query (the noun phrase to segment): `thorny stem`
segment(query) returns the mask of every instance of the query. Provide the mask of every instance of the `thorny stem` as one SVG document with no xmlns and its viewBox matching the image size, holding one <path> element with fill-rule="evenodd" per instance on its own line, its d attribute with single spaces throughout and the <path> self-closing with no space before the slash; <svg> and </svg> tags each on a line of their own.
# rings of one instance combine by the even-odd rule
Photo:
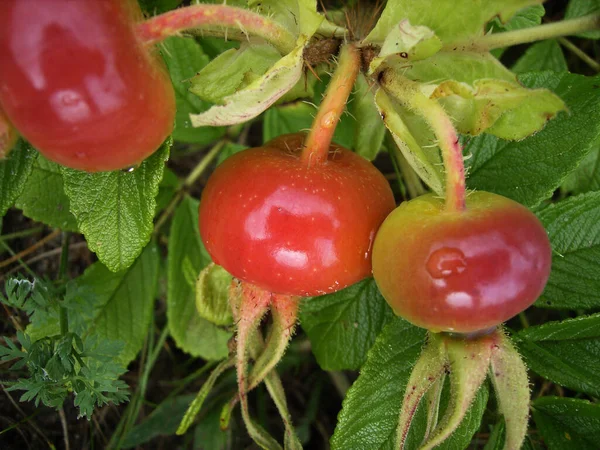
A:
<svg viewBox="0 0 600 450">
<path fill-rule="evenodd" d="M 577 34 L 582 32 L 600 29 L 600 13 L 593 14 L 574 19 L 506 32 L 485 35 L 475 40 L 452 42 L 445 44 L 443 50 L 450 51 L 465 51 L 486 52 L 498 48 L 533 42 L 535 41 L 564 36 Z"/>
<path fill-rule="evenodd" d="M 457 133 L 448 114 L 439 103 L 423 94 L 419 89 L 418 84 L 397 74 L 392 74 L 388 70 L 380 76 L 380 83 L 392 96 L 407 108 L 413 111 L 423 118 L 436 136 L 442 154 L 446 175 L 446 188 L 445 207 L 447 211 L 461 211 L 465 209 L 465 172 L 462 151 Z"/>
<path fill-rule="evenodd" d="M 238 30 L 242 33 L 234 33 L 233 39 L 251 35 L 263 38 L 272 44 L 285 55 L 295 48 L 296 41 L 295 37 L 281 25 L 266 17 L 245 9 L 223 5 L 199 4 L 176 9 L 143 21 L 137 25 L 137 34 L 140 40 L 149 45 L 159 42 L 170 36 L 179 35 L 182 31 L 201 30 L 206 34 L 226 38 L 228 29 Z"/>
<path fill-rule="evenodd" d="M 304 149 L 301 158 L 306 164 L 311 165 L 326 162 L 332 138 L 337 125 L 344 110 L 349 96 L 359 72 L 360 64 L 360 54 L 357 48 L 352 44 L 345 44 L 341 49 L 337 68 L 328 86 L 325 94 L 306 140 Z"/>
</svg>

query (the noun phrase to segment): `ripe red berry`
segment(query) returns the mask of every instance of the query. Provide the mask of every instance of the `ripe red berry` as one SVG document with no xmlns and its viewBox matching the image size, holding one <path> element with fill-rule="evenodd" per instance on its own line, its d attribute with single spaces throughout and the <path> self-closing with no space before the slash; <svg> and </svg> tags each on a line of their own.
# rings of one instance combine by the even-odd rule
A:
<svg viewBox="0 0 600 450">
<path fill-rule="evenodd" d="M 530 306 L 541 294 L 549 276 L 551 261 L 551 248 L 546 232 L 537 218 L 525 207 L 507 198 L 487 192 L 476 192 L 467 197 L 467 210 L 458 212 L 445 212 L 443 200 L 429 194 L 400 205 L 383 223 L 376 237 L 373 252 L 373 274 L 380 290 L 396 314 L 419 326 L 435 331 L 446 331 L 466 333 L 489 329 L 507 320 Z"/>
<path fill-rule="evenodd" d="M 117 0 L 76 1 L 72 0 L 1 0 L 0 5 L 0 105 L 12 123 L 27 140 L 48 158 L 68 167 L 90 171 L 115 170 L 138 164 L 156 150 L 172 130 L 175 111 L 174 91 L 164 65 L 138 41 L 132 25 L 141 14 L 136 2 Z"/>
<path fill-rule="evenodd" d="M 245 150 L 229 158 L 214 171 L 203 192 L 199 210 L 199 227 L 204 244 L 214 261 L 238 278 L 276 293 L 304 296 L 318 295 L 336 291 L 371 275 L 371 248 L 378 227 L 395 205 L 391 189 L 382 174 L 369 162 L 352 152 L 336 145 L 331 145 L 327 162 L 309 166 L 299 158 L 305 137 L 302 133 L 279 137 L 263 147 Z"/>
</svg>

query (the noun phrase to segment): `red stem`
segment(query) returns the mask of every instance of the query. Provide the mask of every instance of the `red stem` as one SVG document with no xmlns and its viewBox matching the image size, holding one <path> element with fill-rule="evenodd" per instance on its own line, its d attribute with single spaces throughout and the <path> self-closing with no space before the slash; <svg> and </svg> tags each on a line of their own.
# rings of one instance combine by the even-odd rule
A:
<svg viewBox="0 0 600 450">
<path fill-rule="evenodd" d="M 152 17 L 138 24 L 136 31 L 140 40 L 147 44 L 154 44 L 163 40 L 170 36 L 177 35 L 184 31 L 198 29 L 207 30 L 212 34 L 216 34 L 223 37 L 227 37 L 227 28 L 233 28 L 239 30 L 246 36 L 251 35 L 261 37 L 271 43 L 281 51 L 286 54 L 295 47 L 295 37 L 279 24 L 266 17 L 245 9 L 223 5 L 201 4 L 176 9 L 157 16 Z"/>
<path fill-rule="evenodd" d="M 327 159 L 331 142 L 337 125 L 344 110 L 349 96 L 359 72 L 360 62 L 360 55 L 358 49 L 352 44 L 347 44 L 342 47 L 338 66 L 330 82 L 306 140 L 304 149 L 301 158 L 308 165 L 324 163 Z"/>
</svg>

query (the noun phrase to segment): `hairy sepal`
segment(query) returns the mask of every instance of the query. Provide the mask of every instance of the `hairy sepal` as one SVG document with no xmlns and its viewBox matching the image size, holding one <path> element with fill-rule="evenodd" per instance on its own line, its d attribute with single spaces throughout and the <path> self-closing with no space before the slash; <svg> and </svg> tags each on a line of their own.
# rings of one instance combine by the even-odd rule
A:
<svg viewBox="0 0 600 450">
<path fill-rule="evenodd" d="M 307 39 L 301 39 L 298 46 L 291 52 L 279 60 L 263 75 L 244 88 L 231 95 L 224 97 L 222 105 L 215 105 L 206 112 L 199 114 L 190 114 L 191 123 L 194 127 L 207 126 L 220 126 L 233 125 L 245 122 L 256 117 L 267 109 L 288 91 L 292 89 L 301 78 L 303 71 L 303 52 Z"/>
<path fill-rule="evenodd" d="M 385 125 L 390 132 L 397 146 L 412 168 L 433 191 L 439 195 L 444 195 L 444 175 L 438 149 L 432 145 L 436 140 L 424 121 L 397 104 L 382 88 L 375 93 L 375 103 Z"/>
<path fill-rule="evenodd" d="M 450 383 L 451 395 L 450 402 L 441 420 L 429 437 L 423 444 L 421 448 L 425 450 L 433 449 L 451 436 L 454 431 L 458 428 L 470 407 L 479 389 L 485 381 L 488 371 L 492 350 L 498 339 L 498 335 L 494 334 L 470 340 L 446 336 L 442 337 L 446 350 L 446 354 L 450 367 Z"/>
<path fill-rule="evenodd" d="M 498 330 L 496 344 L 492 347 L 489 375 L 496 393 L 499 411 L 504 416 L 505 424 L 505 450 L 516 450 L 520 448 L 525 438 L 528 427 L 530 396 L 530 391 L 527 370 L 520 356 L 508 338 L 502 331 Z"/>
<path fill-rule="evenodd" d="M 430 332 L 428 336 L 428 341 L 413 369 L 406 388 L 400 413 L 396 436 L 397 443 L 396 446 L 399 450 L 407 448 L 407 440 L 412 423 L 419 405 L 424 397 L 430 390 L 432 391 L 431 404 L 432 408 L 428 408 L 428 424 L 437 421 L 437 409 L 439 406 L 439 394 L 435 400 L 435 394 L 441 392 L 434 388 L 444 377 L 448 363 L 445 346 L 440 336 Z"/>
<path fill-rule="evenodd" d="M 196 294 L 196 309 L 201 317 L 217 325 L 230 325 L 233 320 L 230 305 L 228 300 L 229 288 L 232 281 L 232 277 L 225 269 L 213 263 L 211 263 L 200 272 L 195 286 Z"/>
</svg>

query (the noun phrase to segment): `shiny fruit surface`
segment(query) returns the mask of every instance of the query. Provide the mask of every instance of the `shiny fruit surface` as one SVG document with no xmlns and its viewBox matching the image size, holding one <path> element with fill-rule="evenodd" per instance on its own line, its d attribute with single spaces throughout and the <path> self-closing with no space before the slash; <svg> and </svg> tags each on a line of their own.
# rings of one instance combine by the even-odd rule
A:
<svg viewBox="0 0 600 450">
<path fill-rule="evenodd" d="M 402 204 L 388 216 L 378 232 L 373 249 L 373 274 L 379 289 L 396 314 L 416 325 L 436 332 L 443 331 L 467 333 L 485 330 L 500 324 L 530 306 L 541 294 L 548 279 L 551 263 L 551 249 L 547 234 L 536 216 L 523 206 L 507 198 L 487 192 L 475 192 L 467 197 L 466 211 L 454 212 L 444 211 L 444 201 L 429 194 Z"/>
<path fill-rule="evenodd" d="M 167 72 L 154 54 L 150 53 L 135 36 L 133 23 L 140 13 L 136 2 L 117 0 L 1 0 L 0 5 L 0 106 L 18 131 L 47 158 L 66 166 L 91 172 L 125 168 L 139 163 L 157 149 L 173 128 L 175 109 L 174 92 Z"/>
<path fill-rule="evenodd" d="M 372 164 L 354 153 L 336 145 L 331 145 L 327 162 L 309 167 L 300 157 L 305 134 L 294 134 L 279 137 L 259 148 L 248 149 L 234 155 L 218 166 L 210 178 L 203 192 L 199 209 L 199 227 L 203 242 L 215 263 L 222 266 L 235 277 L 276 293 L 304 296 L 318 295 L 333 292 L 355 283 L 371 274 L 371 248 L 378 227 L 395 205 L 393 195 L 386 179 Z"/>
</svg>

